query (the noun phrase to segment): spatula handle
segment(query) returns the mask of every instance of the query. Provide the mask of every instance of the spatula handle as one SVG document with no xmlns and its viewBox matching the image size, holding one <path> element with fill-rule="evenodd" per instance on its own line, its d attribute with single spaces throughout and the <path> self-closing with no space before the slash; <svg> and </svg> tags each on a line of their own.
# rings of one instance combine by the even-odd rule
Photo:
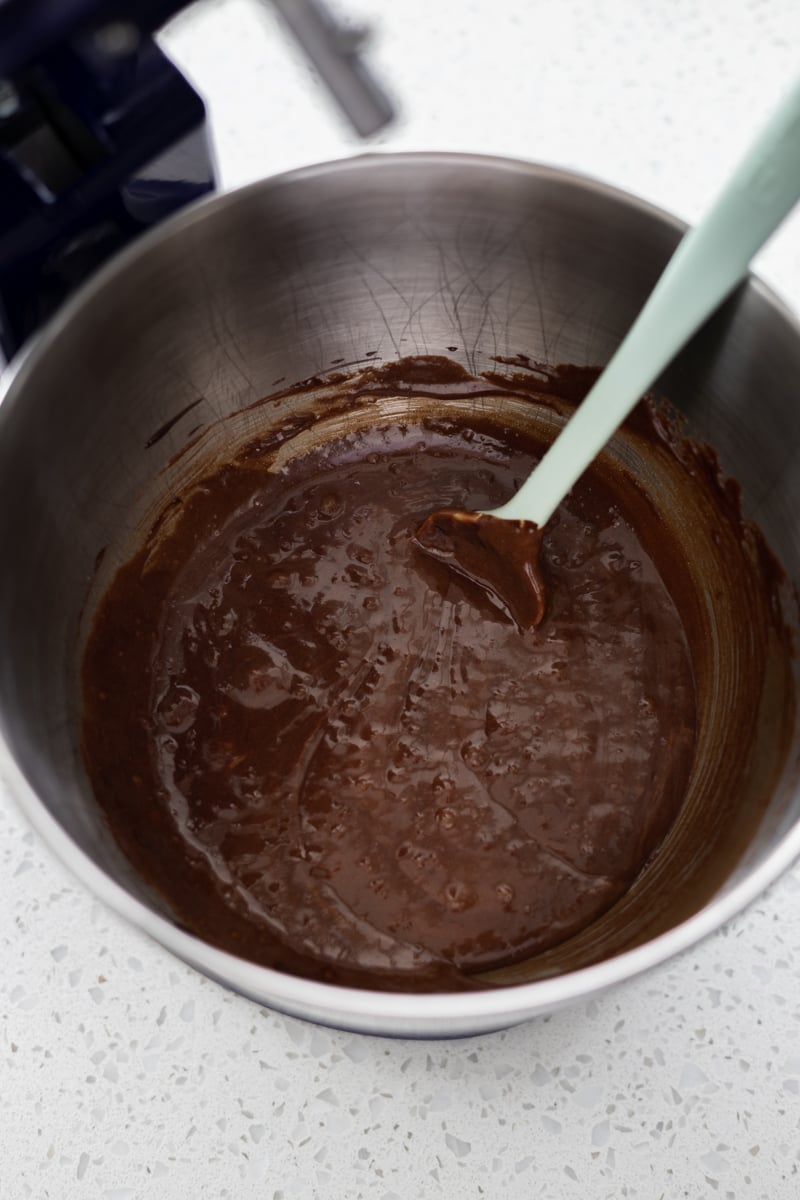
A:
<svg viewBox="0 0 800 1200">
<path fill-rule="evenodd" d="M 685 235 L 621 345 L 581 405 L 518 492 L 493 515 L 533 521 L 541 527 L 664 368 L 747 274 L 749 262 L 800 198 L 800 80 L 776 110 L 703 220 Z"/>
</svg>

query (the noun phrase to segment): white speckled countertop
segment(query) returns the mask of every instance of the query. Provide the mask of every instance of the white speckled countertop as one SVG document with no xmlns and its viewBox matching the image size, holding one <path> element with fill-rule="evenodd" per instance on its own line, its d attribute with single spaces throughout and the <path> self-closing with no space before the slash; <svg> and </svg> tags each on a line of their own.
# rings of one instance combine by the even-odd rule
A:
<svg viewBox="0 0 800 1200">
<path fill-rule="evenodd" d="M 0 1055 L 3 1109 L 0 1118 L 0 1197 L 102 1200 L 262 1200 L 459 1197 L 679 1200 L 790 1200 L 800 1196 L 800 869 L 789 874 L 750 910 L 696 950 L 589 1005 L 489 1037 L 450 1043 L 391 1042 L 323 1030 L 261 1010 L 192 972 L 104 910 L 52 860 L 0 790 Z M 345 10 L 374 24 L 373 63 L 404 105 L 404 117 L 382 140 L 389 148 L 454 148 L 521 155 L 593 173 L 693 220 L 800 63 L 800 6 L 796 0 L 506 0 L 349 0 Z M 198 4 L 168 29 L 163 41 L 209 99 L 223 181 L 229 187 L 277 170 L 358 150 L 268 12 L 245 0 Z M 761 257 L 760 271 L 800 311 L 800 219 L 796 216 Z"/>
</svg>

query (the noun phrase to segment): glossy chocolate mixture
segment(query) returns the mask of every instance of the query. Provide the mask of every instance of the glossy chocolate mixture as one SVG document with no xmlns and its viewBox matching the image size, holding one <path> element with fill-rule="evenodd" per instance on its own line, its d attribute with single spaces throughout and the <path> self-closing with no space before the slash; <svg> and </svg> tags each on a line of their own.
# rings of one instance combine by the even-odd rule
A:
<svg viewBox="0 0 800 1200">
<path fill-rule="evenodd" d="M 494 508 L 511 494 L 542 452 L 536 439 L 483 417 L 466 421 L 441 415 L 343 433 L 274 469 L 262 444 L 221 468 L 184 499 L 178 521 L 119 571 L 98 610 L 84 660 L 84 756 L 97 796 L 122 847 L 189 929 L 236 953 L 302 975 L 362 986 L 417 990 L 471 986 L 473 974 L 535 954 L 581 930 L 625 892 L 665 835 L 684 797 L 695 741 L 695 695 L 684 633 L 673 601 L 612 485 L 591 470 L 546 528 L 539 563 L 547 600 L 537 628 L 517 620 L 500 597 L 422 551 L 414 534 L 433 508 Z"/>
</svg>

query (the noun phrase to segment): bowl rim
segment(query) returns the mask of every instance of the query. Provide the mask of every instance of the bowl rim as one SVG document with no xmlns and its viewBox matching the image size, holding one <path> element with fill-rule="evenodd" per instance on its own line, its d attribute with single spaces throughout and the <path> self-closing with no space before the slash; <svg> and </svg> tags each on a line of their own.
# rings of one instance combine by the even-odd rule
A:
<svg viewBox="0 0 800 1200">
<path fill-rule="evenodd" d="M 698 912 L 662 934 L 615 956 L 573 971 L 540 980 L 467 992 L 408 993 L 355 988 L 301 978 L 237 957 L 196 937 L 145 905 L 97 865 L 66 832 L 26 780 L 11 751 L 0 722 L 0 774 L 23 816 L 70 873 L 120 917 L 196 968 L 274 1009 L 368 1033 L 445 1033 L 449 1022 L 456 1028 L 471 1023 L 475 1033 L 495 1029 L 583 1000 L 635 977 L 699 943 L 753 902 L 800 856 L 800 819 L 789 828 L 764 860 L 731 886 L 725 886 Z M 55 340 L 67 330 L 73 315 L 118 278 L 139 256 L 155 250 L 159 244 L 205 221 L 213 212 L 232 207 L 257 194 L 334 174 L 362 174 L 394 167 L 470 167 L 564 183 L 644 213 L 681 235 L 688 226 L 674 215 L 622 189 L 575 171 L 510 157 L 435 151 L 362 154 L 297 168 L 198 201 L 139 238 L 98 271 L 8 365 L 0 377 L 0 409 L 24 387 L 27 378 Z M 800 321 L 773 289 L 751 274 L 748 283 L 800 337 Z"/>
</svg>

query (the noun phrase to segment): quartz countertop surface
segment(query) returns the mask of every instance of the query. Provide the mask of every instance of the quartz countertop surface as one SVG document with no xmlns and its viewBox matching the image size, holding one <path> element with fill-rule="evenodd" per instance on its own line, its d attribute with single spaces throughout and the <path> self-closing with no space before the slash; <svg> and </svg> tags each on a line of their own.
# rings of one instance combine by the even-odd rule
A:
<svg viewBox="0 0 800 1200">
<path fill-rule="evenodd" d="M 495 1035 L 453 1042 L 391 1041 L 339 1033 L 265 1011 L 191 971 L 100 905 L 49 855 L 0 786 L 0 1065 L 0 1195 L 3 1200 L 202 1200 L 406 1200 L 419 1197 L 539 1197 L 569 1200 L 790 1200 L 800 1195 L 800 869 L 791 871 L 747 911 L 693 951 L 591 1002 Z M 453 149 L 515 155 L 584 171 L 695 220 L 800 65 L 800 7 L 795 0 L 404 0 L 342 0 L 341 11 L 372 26 L 371 63 L 402 107 L 402 117 L 372 145 L 389 149 Z M 206 0 L 183 13 L 162 34 L 164 44 L 208 100 L 223 186 L 232 187 L 293 166 L 361 152 L 270 11 L 251 0 Z M 793 217 L 761 256 L 757 270 L 800 312 L 800 216 Z"/>
</svg>

